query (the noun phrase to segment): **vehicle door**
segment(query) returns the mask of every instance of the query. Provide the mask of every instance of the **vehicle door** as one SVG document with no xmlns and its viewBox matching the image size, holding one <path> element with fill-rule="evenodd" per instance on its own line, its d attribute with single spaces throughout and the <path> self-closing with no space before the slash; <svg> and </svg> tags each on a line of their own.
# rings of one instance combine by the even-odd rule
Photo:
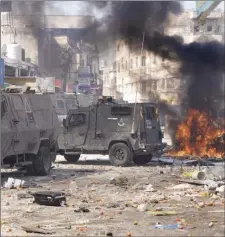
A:
<svg viewBox="0 0 225 237">
<path fill-rule="evenodd" d="M 159 118 L 156 107 L 149 105 L 141 105 L 140 109 L 143 111 L 144 126 L 144 130 L 146 135 L 145 137 L 146 139 L 146 143 L 149 144 L 161 143 L 161 138 L 162 140 L 161 133 Z"/>
<path fill-rule="evenodd" d="M 27 118 L 25 109 L 25 105 L 23 101 L 23 99 L 21 95 L 15 95 L 12 95 L 13 108 L 12 109 L 12 117 L 11 119 L 13 126 L 16 130 L 16 134 L 13 140 L 14 148 L 14 150 L 17 154 L 22 153 L 27 150 L 27 145 L 30 138 L 29 133 L 29 124 Z"/>
<path fill-rule="evenodd" d="M 15 134 L 15 131 L 12 126 L 10 118 L 11 116 L 10 112 L 10 107 L 7 100 L 5 96 L 1 95 L 1 154 L 2 160 L 5 156 L 10 155 L 15 155 L 11 146 L 14 134 Z"/>
<path fill-rule="evenodd" d="M 89 119 L 89 112 L 78 112 L 70 115 L 69 116 L 67 122 L 68 123 L 67 132 L 65 136 L 65 141 L 66 149 L 73 149 L 77 147 L 80 147 L 85 144 L 88 129 Z"/>
</svg>

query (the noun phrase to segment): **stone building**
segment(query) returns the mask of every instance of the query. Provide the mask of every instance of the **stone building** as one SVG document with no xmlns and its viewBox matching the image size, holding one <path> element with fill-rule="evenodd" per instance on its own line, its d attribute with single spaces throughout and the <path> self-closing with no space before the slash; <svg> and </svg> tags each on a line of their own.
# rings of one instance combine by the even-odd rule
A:
<svg viewBox="0 0 225 237">
<path fill-rule="evenodd" d="M 140 36 L 140 42 L 134 46 L 134 49 L 130 48 L 121 40 L 116 40 L 115 45 L 111 44 L 112 46 L 111 51 L 113 51 L 115 56 L 115 60 L 111 59 L 111 64 L 107 64 L 104 68 L 103 73 L 103 94 L 107 96 L 117 96 L 121 97 L 126 101 L 132 102 L 137 101 L 155 101 L 159 98 L 173 104 L 179 104 L 181 98 L 184 93 L 185 85 L 185 80 L 181 80 L 181 76 L 179 72 L 180 64 L 179 62 L 172 62 L 156 55 L 151 52 L 143 51 L 141 50 L 142 40 Z M 178 17 L 171 15 L 170 18 L 170 25 L 164 30 L 164 34 L 172 36 L 176 35 L 182 37 L 184 43 L 190 43 L 195 41 L 202 42 L 213 40 L 224 42 L 224 35 L 223 31 L 224 21 L 224 13 L 215 11 L 211 13 L 206 19 L 206 23 L 202 26 L 197 23 L 195 12 L 185 12 Z M 109 74 L 113 75 L 110 78 Z"/>
<path fill-rule="evenodd" d="M 81 40 L 88 28 L 94 23 L 94 19 L 92 16 L 60 15 L 45 15 L 43 2 L 25 2 L 12 2 L 9 8 L 1 13 L 1 46 L 13 43 L 19 44 L 23 49 L 24 54 L 22 60 L 31 62 L 38 66 L 39 71 L 42 76 L 51 76 L 55 77 L 59 84 L 67 91 L 73 92 L 73 85 L 79 84 L 79 78 L 84 77 L 89 81 L 89 84 L 97 84 L 100 78 L 98 61 L 98 52 L 96 49 L 95 45 L 88 45 Z"/>
</svg>

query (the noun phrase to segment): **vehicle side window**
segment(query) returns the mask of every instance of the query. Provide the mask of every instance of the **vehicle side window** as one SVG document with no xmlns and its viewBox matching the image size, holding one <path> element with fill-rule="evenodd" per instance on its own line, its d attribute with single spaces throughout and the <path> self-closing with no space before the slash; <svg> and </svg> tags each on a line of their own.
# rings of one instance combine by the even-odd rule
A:
<svg viewBox="0 0 225 237">
<path fill-rule="evenodd" d="M 69 123 L 69 125 L 73 126 L 77 126 L 82 124 L 85 123 L 85 114 L 75 114 L 71 116 Z"/>
<path fill-rule="evenodd" d="M 155 110 L 157 109 L 153 107 L 146 107 L 145 110 L 145 115 L 147 120 L 158 119 L 158 117 L 157 112 L 159 112 Z"/>
<path fill-rule="evenodd" d="M 1 118 L 3 118 L 7 111 L 6 101 L 5 101 L 4 97 L 1 97 Z"/>
<path fill-rule="evenodd" d="M 130 115 L 131 113 L 131 107 L 116 106 L 113 106 L 111 109 L 111 114 L 114 115 Z"/>
</svg>

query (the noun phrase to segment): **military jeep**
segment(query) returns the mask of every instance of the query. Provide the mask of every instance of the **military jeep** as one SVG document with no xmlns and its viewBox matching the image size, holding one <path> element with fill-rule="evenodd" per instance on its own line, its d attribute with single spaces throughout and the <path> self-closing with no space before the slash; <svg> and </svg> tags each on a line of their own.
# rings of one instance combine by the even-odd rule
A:
<svg viewBox="0 0 225 237">
<path fill-rule="evenodd" d="M 36 175 L 48 175 L 52 165 L 52 160 L 55 157 L 57 149 L 57 141 L 60 130 L 60 126 L 55 109 L 49 96 L 47 95 L 41 95 L 21 93 L 17 88 L 5 91 L 0 91 L 1 95 L 0 97 L 1 101 L 1 148 L 0 152 L 1 158 L 1 164 L 2 168 L 10 168 L 14 167 L 27 170 L 29 174 Z"/>
<path fill-rule="evenodd" d="M 77 109 L 73 109 L 69 111 L 67 117 L 63 121 L 64 133 L 60 135 L 58 141 L 59 153 L 64 156 L 68 162 L 74 162 L 78 161 L 81 154 L 100 154 L 104 155 L 108 154 L 112 164 L 116 166 L 127 166 L 133 163 L 140 165 L 147 163 L 150 161 L 154 153 L 164 149 L 166 145 L 162 143 L 163 135 L 160 128 L 160 124 L 156 104 L 150 103 L 122 104 L 112 104 L 99 104 L 87 107 L 81 107 Z"/>
</svg>

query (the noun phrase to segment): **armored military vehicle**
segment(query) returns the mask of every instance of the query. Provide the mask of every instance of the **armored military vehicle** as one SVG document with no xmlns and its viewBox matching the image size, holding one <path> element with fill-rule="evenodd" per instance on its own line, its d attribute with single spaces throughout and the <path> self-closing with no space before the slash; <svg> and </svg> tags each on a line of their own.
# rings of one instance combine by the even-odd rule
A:
<svg viewBox="0 0 225 237">
<path fill-rule="evenodd" d="M 39 95 L 24 93 L 16 89 L 12 89 L 7 92 L 1 90 L 1 161 L 2 167 L 12 167 L 25 168 L 30 174 L 37 175 L 47 175 L 51 169 L 52 157 L 54 157 L 56 153 L 57 141 L 60 130 L 60 125 L 57 117 L 56 112 L 49 95 Z"/>
<path fill-rule="evenodd" d="M 160 124 L 158 116 L 156 104 L 148 103 L 123 104 L 109 103 L 104 103 L 100 103 L 92 106 L 75 109 L 70 110 L 65 120 L 63 120 L 64 132 L 58 140 L 59 153 L 63 155 L 68 162 L 76 162 L 82 153 L 87 154 L 109 154 L 109 158 L 112 164 L 116 166 L 127 166 L 134 162 L 135 164 L 139 165 L 147 163 L 151 160 L 153 154 L 163 149 L 166 145 L 162 143 L 162 139 L 163 135 L 160 128 Z"/>
</svg>

